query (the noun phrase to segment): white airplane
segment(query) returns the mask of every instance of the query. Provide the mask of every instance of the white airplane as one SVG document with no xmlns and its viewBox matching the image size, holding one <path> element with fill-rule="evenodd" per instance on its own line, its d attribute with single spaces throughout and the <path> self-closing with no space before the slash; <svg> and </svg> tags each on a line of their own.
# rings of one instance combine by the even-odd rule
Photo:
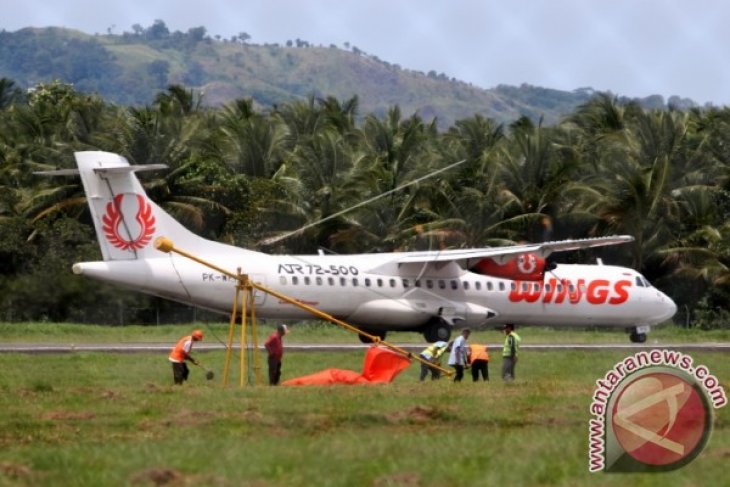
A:
<svg viewBox="0 0 730 487">
<path fill-rule="evenodd" d="M 229 314 L 236 280 L 186 258 L 157 250 L 152 243 L 159 236 L 167 237 L 178 248 L 227 270 L 241 269 L 254 281 L 384 338 L 387 331 L 406 330 L 422 332 L 427 341 L 448 340 L 454 327 L 477 327 L 507 324 L 551 326 L 603 326 L 627 328 L 634 342 L 644 342 L 650 326 L 670 319 L 677 310 L 674 302 L 631 268 L 603 265 L 546 265 L 545 258 L 552 253 L 630 242 L 632 237 L 616 236 L 489 248 L 346 255 L 271 255 L 207 240 L 192 233 L 148 198 L 135 172 L 162 169 L 165 165 L 130 165 L 124 157 L 108 152 L 76 152 L 78 171 L 50 171 L 51 175 L 77 173 L 81 176 L 104 261 L 74 263 L 74 273 L 184 303 Z M 257 317 L 276 319 L 310 319 L 309 313 L 264 293 L 255 294 Z"/>
</svg>

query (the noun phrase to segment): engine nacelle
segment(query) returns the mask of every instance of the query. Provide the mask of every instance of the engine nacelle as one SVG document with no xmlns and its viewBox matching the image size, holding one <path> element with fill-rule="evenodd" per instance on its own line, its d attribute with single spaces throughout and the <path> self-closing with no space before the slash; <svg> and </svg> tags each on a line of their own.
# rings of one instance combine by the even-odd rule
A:
<svg viewBox="0 0 730 487">
<path fill-rule="evenodd" d="M 546 263 L 544 259 L 534 254 L 522 254 L 510 259 L 505 264 L 500 264 L 491 258 L 486 258 L 482 259 L 473 266 L 469 271 L 485 275 L 513 280 L 528 281 L 542 281 L 544 277 Z"/>
</svg>

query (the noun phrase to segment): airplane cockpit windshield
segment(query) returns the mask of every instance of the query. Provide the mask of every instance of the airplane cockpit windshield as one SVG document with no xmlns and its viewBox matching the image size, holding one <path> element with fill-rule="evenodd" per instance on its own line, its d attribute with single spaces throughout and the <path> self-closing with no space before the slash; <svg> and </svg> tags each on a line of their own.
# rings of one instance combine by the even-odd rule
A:
<svg viewBox="0 0 730 487">
<path fill-rule="evenodd" d="M 646 288 L 652 287 L 651 283 L 645 278 L 641 275 L 637 274 L 635 278 L 637 287 L 648 287 Z"/>
</svg>

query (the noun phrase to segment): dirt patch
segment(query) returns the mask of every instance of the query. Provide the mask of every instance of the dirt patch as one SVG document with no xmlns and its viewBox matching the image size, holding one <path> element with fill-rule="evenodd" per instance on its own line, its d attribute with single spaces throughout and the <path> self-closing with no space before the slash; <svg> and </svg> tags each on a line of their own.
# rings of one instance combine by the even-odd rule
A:
<svg viewBox="0 0 730 487">
<path fill-rule="evenodd" d="M 144 385 L 144 389 L 149 392 L 161 392 L 163 389 L 159 386 L 157 384 L 151 383 L 147 383 Z"/>
<path fill-rule="evenodd" d="M 165 426 L 184 427 L 194 427 L 206 424 L 212 419 L 216 417 L 215 413 L 203 411 L 195 411 L 183 410 L 174 416 L 164 421 Z"/>
<path fill-rule="evenodd" d="M 134 485 L 153 485 L 157 486 L 178 485 L 185 485 L 185 476 L 179 472 L 175 470 L 163 468 L 152 468 L 136 474 L 132 477 L 131 482 Z"/>
<path fill-rule="evenodd" d="M 32 470 L 28 467 L 24 465 L 5 463 L 0 463 L 0 473 L 8 477 L 15 479 L 30 479 L 33 474 Z"/>
<path fill-rule="evenodd" d="M 114 401 L 122 399 L 122 395 L 120 393 L 110 390 L 105 390 L 100 393 L 100 397 L 104 399 L 114 400 Z"/>
<path fill-rule="evenodd" d="M 150 468 L 134 475 L 129 482 L 133 485 L 150 486 L 163 486 L 182 487 L 203 485 L 212 486 L 224 486 L 228 484 L 225 479 L 219 477 L 207 475 L 187 475 L 173 469 L 165 468 Z"/>
<path fill-rule="evenodd" d="M 711 449 L 705 453 L 703 453 L 703 455 L 707 455 L 709 457 L 720 458 L 730 458 L 730 448 L 721 448 L 715 450 Z"/>
<path fill-rule="evenodd" d="M 373 483 L 373 487 L 419 487 L 423 485 L 421 482 L 419 474 L 410 472 L 404 472 L 391 475 L 382 476 L 376 479 Z"/>
<path fill-rule="evenodd" d="M 425 406 L 416 406 L 406 411 L 400 411 L 390 415 L 386 418 L 391 422 L 400 423 L 400 422 L 415 423 L 425 423 L 435 421 L 441 421 L 449 419 L 450 415 L 447 411 L 435 407 Z"/>
<path fill-rule="evenodd" d="M 259 423 L 268 423 L 265 417 L 260 411 L 253 409 L 248 409 L 239 414 L 234 414 L 234 416 L 237 416 L 243 420 L 248 422 Z"/>
<path fill-rule="evenodd" d="M 543 426 L 541 425 L 556 426 L 571 426 L 576 425 L 583 424 L 582 420 L 566 418 L 549 417 L 542 420 L 535 420 L 532 424 Z"/>
<path fill-rule="evenodd" d="M 95 413 L 91 412 L 78 412 L 56 411 L 45 413 L 42 417 L 42 419 L 51 420 L 90 420 L 96 417 Z"/>
</svg>

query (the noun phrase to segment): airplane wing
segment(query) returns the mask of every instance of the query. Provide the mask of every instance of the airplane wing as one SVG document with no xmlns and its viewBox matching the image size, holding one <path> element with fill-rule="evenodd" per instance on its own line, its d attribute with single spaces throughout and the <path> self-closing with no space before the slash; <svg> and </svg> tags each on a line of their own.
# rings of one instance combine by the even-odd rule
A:
<svg viewBox="0 0 730 487">
<path fill-rule="evenodd" d="M 414 263 L 460 262 L 487 258 L 491 258 L 499 263 L 503 263 L 520 254 L 534 254 L 544 259 L 553 252 L 568 251 L 626 243 L 633 241 L 635 237 L 623 235 L 615 236 L 567 240 L 528 244 L 515 245 L 502 247 L 493 247 L 473 249 L 460 249 L 436 251 L 411 252 L 403 253 L 398 260 L 399 264 Z"/>
</svg>

